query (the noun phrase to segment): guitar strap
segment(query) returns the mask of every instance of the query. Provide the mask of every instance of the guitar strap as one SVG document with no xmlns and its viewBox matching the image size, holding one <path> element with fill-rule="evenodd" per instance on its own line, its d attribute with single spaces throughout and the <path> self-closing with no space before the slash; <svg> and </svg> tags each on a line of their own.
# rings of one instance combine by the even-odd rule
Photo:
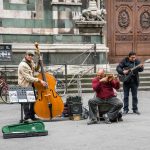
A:
<svg viewBox="0 0 150 150">
<path fill-rule="evenodd" d="M 135 66 L 135 60 L 134 62 L 134 68 Z"/>
</svg>

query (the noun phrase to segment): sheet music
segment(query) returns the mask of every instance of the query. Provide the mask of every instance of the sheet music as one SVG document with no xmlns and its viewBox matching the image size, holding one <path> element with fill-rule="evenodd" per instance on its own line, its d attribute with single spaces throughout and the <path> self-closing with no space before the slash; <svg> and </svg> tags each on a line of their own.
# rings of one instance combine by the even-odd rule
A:
<svg viewBox="0 0 150 150">
<path fill-rule="evenodd" d="M 26 87 L 28 88 L 17 86 L 9 86 L 9 94 L 10 102 L 13 103 L 22 103 L 35 102 L 35 97 L 34 92 L 32 88 L 33 87 Z"/>
<path fill-rule="evenodd" d="M 28 102 L 35 102 L 35 98 L 34 93 L 33 91 L 26 91 L 27 99 Z"/>
<path fill-rule="evenodd" d="M 17 103 L 18 101 L 17 91 L 9 91 L 10 104 L 11 103 Z"/>
</svg>

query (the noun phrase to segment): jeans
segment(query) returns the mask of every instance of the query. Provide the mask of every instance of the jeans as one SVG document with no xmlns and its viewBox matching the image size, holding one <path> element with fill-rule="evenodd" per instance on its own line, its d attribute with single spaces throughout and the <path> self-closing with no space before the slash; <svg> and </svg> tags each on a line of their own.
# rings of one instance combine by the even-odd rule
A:
<svg viewBox="0 0 150 150">
<path fill-rule="evenodd" d="M 138 88 L 137 84 L 132 82 L 132 83 L 127 84 L 123 84 L 124 98 L 124 109 L 123 107 L 124 111 L 129 111 L 129 94 L 131 88 L 132 98 L 132 110 L 134 111 L 138 110 L 137 104 L 138 104 L 137 92 Z"/>
<path fill-rule="evenodd" d="M 107 114 L 109 118 L 109 119 L 113 120 L 117 118 L 115 117 L 117 117 L 119 112 L 123 106 L 123 104 L 121 100 L 116 97 L 114 97 L 107 99 L 104 100 L 97 97 L 95 97 L 93 98 L 88 101 L 89 109 L 89 119 L 92 120 L 96 120 L 97 118 L 97 105 L 104 104 L 111 104 L 112 106 L 112 107 L 107 113 Z"/>
<path fill-rule="evenodd" d="M 33 119 L 35 116 L 34 107 L 34 103 L 25 103 L 23 104 L 24 112 L 25 117 L 23 118 L 29 118 Z"/>
</svg>

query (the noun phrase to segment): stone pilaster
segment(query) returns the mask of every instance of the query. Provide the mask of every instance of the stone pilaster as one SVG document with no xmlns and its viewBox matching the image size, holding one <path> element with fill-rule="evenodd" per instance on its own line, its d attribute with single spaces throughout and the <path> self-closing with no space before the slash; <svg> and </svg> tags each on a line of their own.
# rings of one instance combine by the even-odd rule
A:
<svg viewBox="0 0 150 150">
<path fill-rule="evenodd" d="M 3 0 L 0 0 L 0 10 L 4 9 L 3 8 Z"/>
</svg>

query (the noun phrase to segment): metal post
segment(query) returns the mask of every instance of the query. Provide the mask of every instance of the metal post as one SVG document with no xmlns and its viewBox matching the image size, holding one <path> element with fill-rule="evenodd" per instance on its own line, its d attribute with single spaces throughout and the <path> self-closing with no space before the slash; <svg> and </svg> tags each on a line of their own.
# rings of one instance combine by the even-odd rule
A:
<svg viewBox="0 0 150 150">
<path fill-rule="evenodd" d="M 4 77 L 7 84 L 7 75 L 6 72 L 7 74 L 6 70 L 7 68 L 8 67 L 4 66 L 4 76 L 6 77 Z"/>
<path fill-rule="evenodd" d="M 94 73 L 96 73 L 96 60 L 95 60 L 97 55 L 96 54 L 96 44 L 94 44 L 94 54 L 93 58 L 94 64 Z"/>
<path fill-rule="evenodd" d="M 67 79 L 67 64 L 65 64 L 65 86 L 66 94 L 68 92 L 67 87 L 68 84 L 66 83 L 68 82 Z"/>
<path fill-rule="evenodd" d="M 24 108 L 23 103 L 21 103 L 21 118 L 20 123 L 23 123 L 24 119 L 23 118 L 23 106 Z"/>
<path fill-rule="evenodd" d="M 82 93 L 81 80 L 80 74 L 78 74 L 77 79 L 77 84 L 78 92 L 78 96 L 82 98 Z"/>
<path fill-rule="evenodd" d="M 5 71 L 4 72 L 6 73 L 4 73 L 6 85 L 7 83 L 7 74 L 6 70 L 7 72 L 7 67 L 5 65 L 4 69 Z M 7 93 L 4 95 L 6 100 L 7 102 L 7 94 L 9 93 Z"/>
</svg>

